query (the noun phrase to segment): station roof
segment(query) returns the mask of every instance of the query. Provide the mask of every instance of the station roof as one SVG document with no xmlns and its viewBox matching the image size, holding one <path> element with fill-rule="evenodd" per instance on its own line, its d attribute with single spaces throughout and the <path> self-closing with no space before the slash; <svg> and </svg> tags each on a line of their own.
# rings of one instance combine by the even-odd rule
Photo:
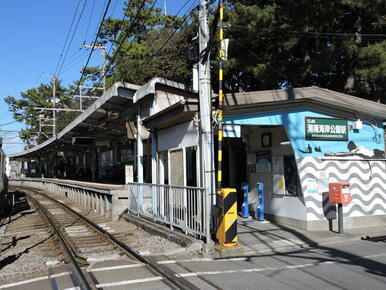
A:
<svg viewBox="0 0 386 290">
<path fill-rule="evenodd" d="M 386 105 L 368 100 L 326 89 L 315 86 L 289 89 L 268 90 L 262 91 L 244 92 L 224 95 L 225 114 L 244 113 L 248 113 L 266 111 L 281 110 L 291 108 L 297 108 L 306 107 L 312 109 L 322 109 L 330 111 L 340 115 L 344 115 L 350 118 L 356 119 L 360 115 L 375 118 L 382 121 L 386 120 Z"/>
<path fill-rule="evenodd" d="M 133 97 L 135 93 L 140 87 L 129 83 L 117 82 L 111 87 L 99 98 L 60 132 L 56 136 L 49 139 L 39 145 L 25 151 L 13 154 L 8 157 L 15 158 L 31 157 L 35 155 L 44 153 L 44 151 L 55 148 L 59 148 L 72 143 L 73 138 L 94 139 L 106 139 L 110 140 L 115 138 L 119 138 L 123 136 L 127 136 L 127 130 L 125 123 L 130 116 L 135 115 L 136 111 L 133 105 Z"/>
</svg>

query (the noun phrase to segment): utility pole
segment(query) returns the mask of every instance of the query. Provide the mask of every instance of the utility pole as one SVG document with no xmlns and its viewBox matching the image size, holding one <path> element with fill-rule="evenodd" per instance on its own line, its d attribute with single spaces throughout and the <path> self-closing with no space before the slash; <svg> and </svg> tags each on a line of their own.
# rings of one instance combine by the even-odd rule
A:
<svg viewBox="0 0 386 290">
<path fill-rule="evenodd" d="M 52 135 L 53 133 L 53 138 L 56 138 L 56 105 L 56 76 L 54 75 L 52 76 L 53 88 L 53 100 L 52 98 L 53 106 L 53 128 Z"/>
<path fill-rule="evenodd" d="M 90 45 L 84 44 L 80 47 L 83 48 L 87 48 L 87 49 L 91 48 L 91 50 L 94 46 L 94 49 L 99 49 L 101 50 L 102 58 L 102 68 L 103 82 L 102 80 L 103 86 L 103 93 L 105 93 L 106 89 L 106 57 L 107 59 L 106 51 L 106 47 L 101 44 L 99 44 L 93 45 L 93 43 L 89 44 Z"/>
<path fill-rule="evenodd" d="M 201 175 L 201 186 L 205 187 L 206 199 L 206 210 L 209 216 L 207 218 L 206 224 L 207 234 L 206 233 L 207 244 L 210 240 L 210 230 L 212 206 L 215 202 L 214 187 L 214 174 L 213 141 L 211 121 L 212 116 L 211 111 L 212 106 L 211 101 L 210 70 L 209 53 L 205 53 L 209 40 L 209 27 L 207 17 L 207 0 L 200 0 L 199 25 L 199 52 L 200 57 L 199 62 L 199 97 L 200 119 L 200 148 L 201 170 L 204 176 Z M 206 59 L 202 59 L 203 54 L 208 57 Z"/>
</svg>

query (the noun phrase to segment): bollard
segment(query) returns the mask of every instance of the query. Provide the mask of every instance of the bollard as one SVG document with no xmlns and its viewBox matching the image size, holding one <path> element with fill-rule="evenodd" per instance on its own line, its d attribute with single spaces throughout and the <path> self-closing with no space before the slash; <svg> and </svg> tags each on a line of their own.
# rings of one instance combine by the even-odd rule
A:
<svg viewBox="0 0 386 290">
<path fill-rule="evenodd" d="M 238 240 L 237 231 L 237 190 L 230 188 L 223 188 L 217 195 L 218 200 L 217 204 L 219 205 L 220 209 L 220 216 L 221 220 L 216 236 L 219 244 L 224 247 L 231 247 L 236 246 Z"/>
</svg>

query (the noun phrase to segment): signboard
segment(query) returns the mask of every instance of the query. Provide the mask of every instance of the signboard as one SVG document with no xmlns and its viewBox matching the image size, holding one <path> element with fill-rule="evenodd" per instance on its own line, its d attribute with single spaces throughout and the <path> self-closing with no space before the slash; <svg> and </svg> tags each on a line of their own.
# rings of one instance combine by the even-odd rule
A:
<svg viewBox="0 0 386 290">
<path fill-rule="evenodd" d="M 284 169 L 284 160 L 283 156 L 273 156 L 272 159 L 272 163 L 273 183 L 273 193 L 276 194 L 285 194 L 285 190 Z"/>
<path fill-rule="evenodd" d="M 134 182 L 134 169 L 133 165 L 125 165 L 125 182 L 126 184 Z"/>
<path fill-rule="evenodd" d="M 305 117 L 305 134 L 306 140 L 327 140 L 344 141 L 348 141 L 348 125 L 347 120 L 343 119 L 331 118 L 327 118 Z"/>
<path fill-rule="evenodd" d="M 224 137 L 233 138 L 240 138 L 241 136 L 241 126 L 239 125 L 224 124 L 223 127 L 223 135 Z"/>
</svg>

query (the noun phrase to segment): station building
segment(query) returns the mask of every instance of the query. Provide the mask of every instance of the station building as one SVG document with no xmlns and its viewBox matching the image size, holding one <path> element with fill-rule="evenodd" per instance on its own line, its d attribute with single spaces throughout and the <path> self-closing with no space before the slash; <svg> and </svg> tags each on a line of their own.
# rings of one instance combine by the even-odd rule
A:
<svg viewBox="0 0 386 290">
<path fill-rule="evenodd" d="M 386 112 L 386 105 L 381 104 L 317 87 L 305 87 L 286 90 L 272 90 L 229 94 L 225 96 L 224 116 L 223 167 L 223 187 L 237 188 L 239 209 L 243 199 L 242 185 L 247 183 L 251 189 L 258 183 L 264 183 L 266 217 L 277 223 L 310 230 L 328 230 L 331 222 L 336 219 L 336 206 L 328 201 L 328 185 L 332 182 L 349 182 L 352 202 L 344 206 L 345 228 L 352 228 L 386 224 L 386 175 L 384 127 Z M 41 176 L 43 165 L 46 177 L 79 179 L 110 183 L 125 183 L 125 165 L 132 165 L 134 169 L 134 181 L 141 184 L 172 185 L 187 187 L 201 187 L 199 113 L 198 96 L 182 84 L 159 78 L 155 78 L 141 87 L 118 82 L 91 106 L 54 138 L 50 139 L 36 147 L 10 157 L 23 161 L 22 171 L 28 176 Z M 150 189 L 148 199 L 142 197 L 134 202 L 139 207 L 154 215 L 158 207 L 166 208 L 164 204 L 157 203 L 155 191 Z M 216 132 L 214 131 L 213 162 L 216 166 Z M 189 207 L 190 198 L 185 198 L 180 207 Z M 180 209 L 182 213 L 187 214 L 192 211 Z M 193 204 L 195 213 L 199 204 Z M 216 171 L 214 166 L 213 177 L 214 182 Z M 162 202 L 170 201 L 169 197 Z"/>
<path fill-rule="evenodd" d="M 289 225 L 310 230 L 328 230 L 332 223 L 336 218 L 336 205 L 328 202 L 329 182 L 350 182 L 352 202 L 344 206 L 345 228 L 357 228 L 372 225 L 386 225 L 386 174 L 384 128 L 386 106 L 381 104 L 317 87 L 307 87 L 287 90 L 273 90 L 230 94 L 225 96 L 224 118 L 223 165 L 223 187 L 232 187 L 238 189 L 239 211 L 243 198 L 242 185 L 247 183 L 251 189 L 259 182 L 264 184 L 266 217 L 277 223 Z M 153 183 L 168 183 L 186 185 L 200 185 L 199 174 L 199 132 L 197 108 L 197 97 L 182 95 L 165 108 L 160 108 L 144 118 L 142 123 L 152 132 L 153 148 Z M 152 97 L 147 95 L 153 108 L 157 108 L 157 97 Z M 216 158 L 216 142 L 214 142 L 214 158 Z"/>
</svg>

